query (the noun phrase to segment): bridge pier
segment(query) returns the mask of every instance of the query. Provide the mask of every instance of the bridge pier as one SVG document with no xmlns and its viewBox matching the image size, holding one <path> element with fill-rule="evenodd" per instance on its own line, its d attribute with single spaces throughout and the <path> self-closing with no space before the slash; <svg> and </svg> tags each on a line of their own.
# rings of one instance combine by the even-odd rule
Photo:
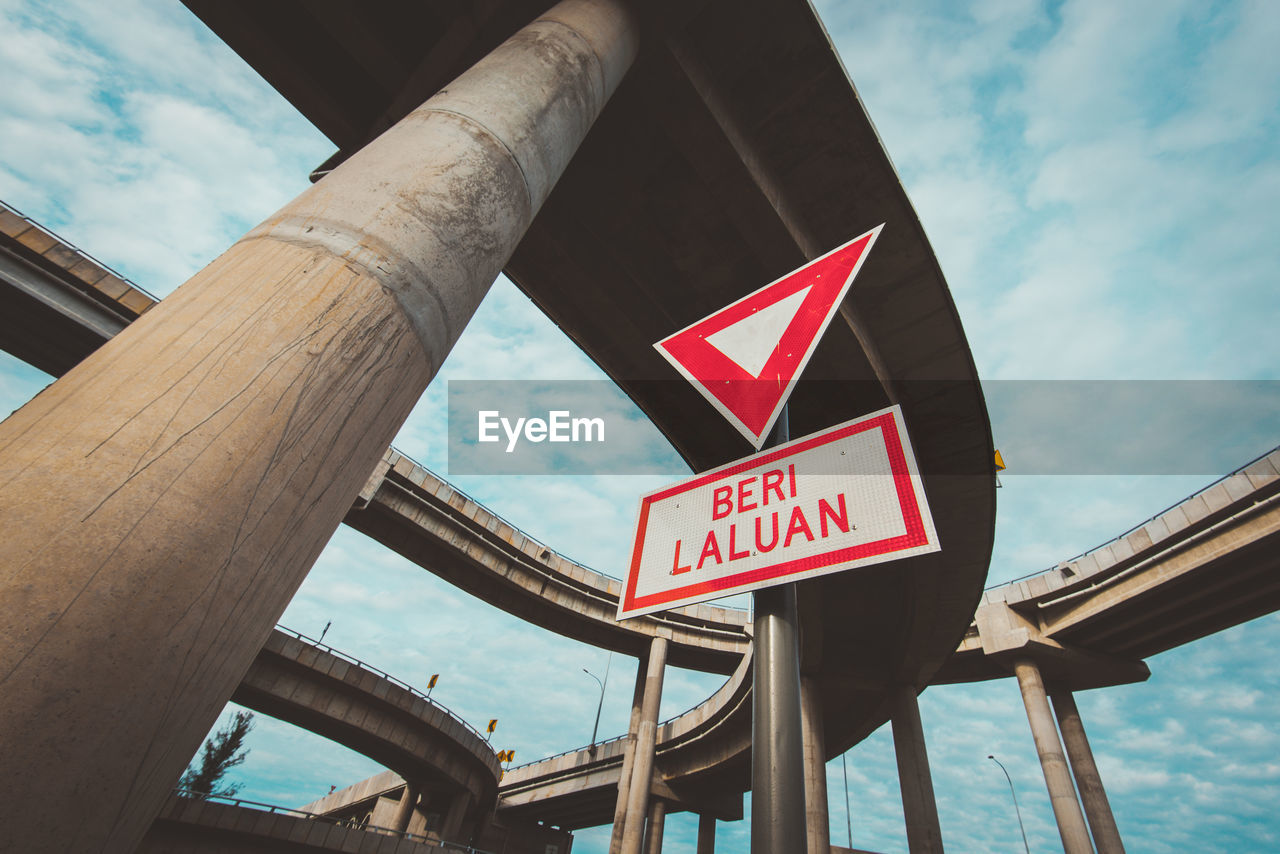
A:
<svg viewBox="0 0 1280 854">
<path fill-rule="evenodd" d="M 943 846 L 939 820 L 916 691 L 913 686 L 906 685 L 895 689 L 893 700 L 892 730 L 903 804 L 909 850 L 913 854 L 943 854 Z"/>
<path fill-rule="evenodd" d="M 1050 695 L 1070 764 L 1081 797 L 1098 854 L 1124 854 L 1124 847 L 1071 690 L 1053 690 Z"/>
<path fill-rule="evenodd" d="M 696 854 L 714 854 L 715 847 L 716 817 L 710 814 L 700 814 L 699 819 Z"/>
<path fill-rule="evenodd" d="M 816 679 L 801 676 L 801 715 L 804 761 L 805 807 L 807 851 L 811 854 L 830 854 L 828 802 L 825 756 L 825 734 L 823 726 L 820 689 Z"/>
<path fill-rule="evenodd" d="M 665 824 L 666 802 L 660 798 L 654 798 L 649 808 L 646 838 L 645 854 L 661 854 Z"/>
<path fill-rule="evenodd" d="M 1031 658 L 1021 657 L 1014 660 L 1013 665 L 1019 685 L 1063 845 L 1065 854 L 1093 854 L 1093 848 L 1083 814 L 1073 785 L 1039 668 Z"/>
<path fill-rule="evenodd" d="M 630 715 L 618 785 L 618 793 L 615 808 L 609 852 L 613 854 L 620 854 L 629 798 L 631 779 L 633 771 L 648 668 L 649 655 L 647 651 L 638 661 Z"/>
<path fill-rule="evenodd" d="M 33 853 L 74 851 L 132 852 L 386 447 L 438 369 L 635 56 L 638 28 L 621 0 L 564 0 L 262 224 L 177 290 L 0 425 L 0 510 L 8 534 L 0 543 L 0 595 L 9 611 L 0 635 L 0 743 L 0 823 L 10 829 L 13 848 Z"/>
<path fill-rule="evenodd" d="M 451 800 L 446 814 L 442 822 L 441 835 L 442 839 L 449 842 L 467 842 L 468 840 L 462 838 L 465 830 L 465 818 L 472 801 L 470 793 L 464 791 L 456 794 Z"/>
<path fill-rule="evenodd" d="M 656 742 L 656 729 L 666 664 L 668 641 L 662 637 L 655 637 L 651 642 L 645 674 L 645 683 L 642 706 L 636 731 L 636 746 L 623 825 L 621 848 L 622 854 L 640 854 L 648 809 Z"/>
<path fill-rule="evenodd" d="M 419 799 L 419 787 L 407 781 L 392 823 L 392 829 L 398 832 L 403 833 L 407 831 Z"/>
</svg>

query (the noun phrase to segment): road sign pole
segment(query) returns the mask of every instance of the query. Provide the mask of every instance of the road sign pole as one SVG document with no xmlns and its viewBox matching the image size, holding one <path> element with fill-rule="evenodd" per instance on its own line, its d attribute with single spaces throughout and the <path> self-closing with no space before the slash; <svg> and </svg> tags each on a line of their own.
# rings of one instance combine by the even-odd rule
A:
<svg viewBox="0 0 1280 854">
<path fill-rule="evenodd" d="M 754 659 L 751 854 L 793 854 L 806 851 L 806 843 L 799 659 L 799 637 L 795 583 L 790 583 L 754 592 Z M 789 442 L 788 408 L 784 406 L 778 418 L 773 445 Z"/>
</svg>

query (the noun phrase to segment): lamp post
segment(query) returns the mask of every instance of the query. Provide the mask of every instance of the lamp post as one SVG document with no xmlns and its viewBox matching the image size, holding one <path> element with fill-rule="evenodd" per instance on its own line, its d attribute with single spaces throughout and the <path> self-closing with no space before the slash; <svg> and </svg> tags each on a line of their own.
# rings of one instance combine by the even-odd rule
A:
<svg viewBox="0 0 1280 854">
<path fill-rule="evenodd" d="M 596 739 L 598 731 L 598 726 L 611 663 L 611 659 L 612 653 L 610 652 L 606 667 L 606 672 L 603 681 L 584 667 L 583 672 L 595 679 L 600 685 L 601 692 L 591 738 L 591 743 L 590 752 L 594 753 L 596 746 Z"/>
<path fill-rule="evenodd" d="M 841 756 L 844 780 L 844 784 L 846 807 L 846 814 L 849 848 L 852 849 L 853 845 L 852 841 L 851 818 L 849 802 L 848 782 L 847 773 L 846 753 Z"/>
<path fill-rule="evenodd" d="M 1004 765 L 997 759 L 992 754 L 987 757 L 995 762 L 1001 769 L 1005 775 L 1009 785 L 1020 829 L 1024 843 L 1025 854 L 1029 854 L 1029 847 L 1019 809 L 1015 791 L 1010 777 Z"/>
</svg>

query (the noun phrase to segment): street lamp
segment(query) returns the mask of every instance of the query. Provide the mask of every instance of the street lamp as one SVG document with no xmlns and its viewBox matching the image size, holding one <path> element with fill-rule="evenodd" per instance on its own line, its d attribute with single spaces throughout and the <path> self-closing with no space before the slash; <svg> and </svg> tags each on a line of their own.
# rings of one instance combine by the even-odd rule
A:
<svg viewBox="0 0 1280 854">
<path fill-rule="evenodd" d="M 1029 847 L 1019 809 L 1015 791 L 1010 777 L 1004 765 L 997 759 L 992 754 L 987 757 L 995 762 L 1001 769 L 1005 775 L 1009 785 L 1020 829 L 1024 843 L 1025 854 L 1029 854 Z"/>
<path fill-rule="evenodd" d="M 606 672 L 603 681 L 585 668 L 582 668 L 583 672 L 595 679 L 600 685 L 601 692 L 591 738 L 591 743 L 590 752 L 594 754 L 596 747 L 596 739 L 598 731 L 598 726 L 611 663 L 611 657 L 612 653 L 610 652 L 606 667 Z"/>
</svg>

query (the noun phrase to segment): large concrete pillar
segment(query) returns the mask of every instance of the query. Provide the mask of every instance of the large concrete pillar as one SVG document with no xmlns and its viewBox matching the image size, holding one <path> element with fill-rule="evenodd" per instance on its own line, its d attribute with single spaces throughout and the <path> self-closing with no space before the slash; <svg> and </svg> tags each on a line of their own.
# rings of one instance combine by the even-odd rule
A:
<svg viewBox="0 0 1280 854">
<path fill-rule="evenodd" d="M 471 793 L 466 791 L 461 791 L 454 795 L 450 801 L 447 812 L 442 822 L 440 834 L 442 839 L 448 842 L 466 844 L 470 840 L 462 838 L 465 830 L 465 818 L 473 800 Z"/>
<path fill-rule="evenodd" d="M 656 727 L 660 705 L 668 643 L 665 638 L 657 637 L 651 641 L 642 709 L 637 731 L 637 739 L 622 840 L 621 854 L 640 854 L 651 785 L 656 739 Z"/>
<path fill-rule="evenodd" d="M 1062 841 L 1065 854 L 1092 854 L 1093 850 L 1088 830 L 1072 782 L 1039 669 L 1031 659 L 1023 658 L 1014 661 L 1014 667 Z"/>
<path fill-rule="evenodd" d="M 645 854 L 661 854 L 666 812 L 666 802 L 659 798 L 654 798 L 649 807 L 646 837 Z"/>
<path fill-rule="evenodd" d="M 1072 769 L 1098 854 L 1124 854 L 1124 847 L 1073 696 L 1070 691 L 1060 690 L 1050 694 L 1069 762 Z"/>
<path fill-rule="evenodd" d="M 941 854 L 944 850 L 923 729 L 919 711 L 916 692 L 913 686 L 901 686 L 895 689 L 892 730 L 903 804 L 909 850 L 913 854 Z"/>
<path fill-rule="evenodd" d="M 623 761 L 621 767 L 609 850 L 610 854 L 620 854 L 630 791 L 631 777 L 633 772 L 639 725 L 641 717 L 649 657 L 647 652 L 638 662 L 628 729 L 624 749 Z"/>
<path fill-rule="evenodd" d="M 705 814 L 700 814 L 699 819 L 696 854 L 714 854 L 715 846 L 716 820 L 715 815 Z"/>
<path fill-rule="evenodd" d="M 403 792 L 392 823 L 392 829 L 398 832 L 403 833 L 407 831 L 419 798 L 419 791 L 417 787 L 407 783 Z"/>
<path fill-rule="evenodd" d="M 825 738 L 820 690 L 817 682 L 811 677 L 801 677 L 801 705 L 804 760 L 804 778 L 807 851 L 811 854 L 830 854 L 828 803 L 826 776 Z"/>
<path fill-rule="evenodd" d="M 620 0 L 566 0 L 519 33 L 351 159 L 259 226 L 170 296 L 0 425 L 0 598 L 7 612 L 0 628 L 0 816 L 13 849 L 28 852 L 132 852 L 386 446 L 426 387 L 634 57 L 638 27 Z"/>
</svg>

